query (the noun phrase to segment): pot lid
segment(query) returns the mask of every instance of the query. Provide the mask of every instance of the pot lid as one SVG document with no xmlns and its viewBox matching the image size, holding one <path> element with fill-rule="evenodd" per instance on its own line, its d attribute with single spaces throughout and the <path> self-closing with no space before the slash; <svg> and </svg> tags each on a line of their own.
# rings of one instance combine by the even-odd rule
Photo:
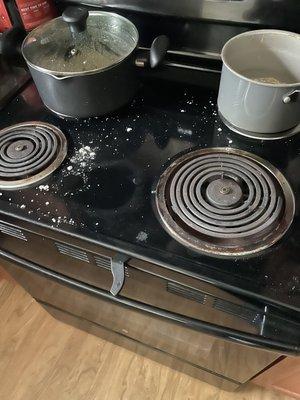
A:
<svg viewBox="0 0 300 400">
<path fill-rule="evenodd" d="M 50 74 L 61 76 L 86 74 L 91 73 L 108 68 L 118 63 L 125 58 L 133 51 L 137 44 L 138 40 L 138 33 L 135 25 L 125 18 L 117 14 L 107 12 L 97 11 L 88 12 L 87 10 L 77 7 L 68 7 L 61 17 L 54 19 L 47 23 L 33 30 L 25 39 L 23 43 L 22 50 L 23 55 L 28 64 L 37 69 Z"/>
</svg>

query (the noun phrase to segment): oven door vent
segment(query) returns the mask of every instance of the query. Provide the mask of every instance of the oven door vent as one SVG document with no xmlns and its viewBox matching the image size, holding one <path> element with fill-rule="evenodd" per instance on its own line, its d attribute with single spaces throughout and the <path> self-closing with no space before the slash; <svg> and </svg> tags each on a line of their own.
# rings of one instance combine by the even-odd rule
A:
<svg viewBox="0 0 300 400">
<path fill-rule="evenodd" d="M 181 296 L 190 300 L 195 301 L 199 303 L 204 304 L 206 300 L 206 295 L 200 291 L 172 282 L 167 282 L 167 291 L 174 294 Z"/>
<path fill-rule="evenodd" d="M 261 321 L 261 314 L 249 308 L 239 305 L 233 303 L 225 300 L 216 298 L 214 301 L 213 306 L 214 308 L 229 314 L 234 315 L 251 323 L 256 324 L 260 323 Z"/>
<path fill-rule="evenodd" d="M 94 257 L 95 258 L 95 262 L 97 266 L 108 270 L 111 270 L 111 263 L 112 261 L 110 257 L 102 256 L 99 255 Z"/>
<path fill-rule="evenodd" d="M 23 232 L 20 230 L 11 226 L 1 223 L 0 224 L 0 232 L 5 234 L 19 239 L 25 241 L 27 241 L 27 239 Z"/>
<path fill-rule="evenodd" d="M 61 254 L 66 255 L 73 258 L 89 263 L 89 259 L 87 254 L 86 252 L 73 247 L 68 246 L 61 243 L 55 243 L 56 246 L 58 250 Z"/>
<path fill-rule="evenodd" d="M 97 266 L 108 270 L 111 271 L 112 259 L 111 257 L 100 255 L 98 255 L 93 258 L 95 258 L 95 262 Z M 129 278 L 129 272 L 127 267 L 125 264 L 124 269 L 125 276 Z"/>
</svg>

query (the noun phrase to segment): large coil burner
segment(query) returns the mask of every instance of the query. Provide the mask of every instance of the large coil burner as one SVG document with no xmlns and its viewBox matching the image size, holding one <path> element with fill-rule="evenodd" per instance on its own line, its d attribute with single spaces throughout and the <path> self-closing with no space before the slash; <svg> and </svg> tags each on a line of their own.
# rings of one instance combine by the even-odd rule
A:
<svg viewBox="0 0 300 400">
<path fill-rule="evenodd" d="M 163 173 L 158 183 L 156 193 L 156 204 L 161 221 L 166 230 L 178 241 L 189 248 L 197 252 L 213 256 L 230 257 L 238 257 L 251 255 L 271 246 L 283 236 L 291 224 L 294 216 L 295 208 L 295 201 L 291 187 L 281 172 L 268 162 L 250 153 L 236 149 L 226 148 L 212 148 L 196 150 L 185 154 L 175 160 Z"/>
<path fill-rule="evenodd" d="M 64 159 L 67 153 L 67 142 L 65 137 L 61 131 L 55 126 L 41 122 L 27 122 L 8 127 L 0 131 L 0 188 L 5 189 L 12 189 L 29 186 L 42 180 L 56 170 Z"/>
</svg>

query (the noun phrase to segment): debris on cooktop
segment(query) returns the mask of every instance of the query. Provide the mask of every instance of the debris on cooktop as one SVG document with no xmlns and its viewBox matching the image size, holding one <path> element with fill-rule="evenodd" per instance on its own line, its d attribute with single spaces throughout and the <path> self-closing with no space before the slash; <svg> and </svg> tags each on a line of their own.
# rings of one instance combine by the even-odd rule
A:
<svg viewBox="0 0 300 400">
<path fill-rule="evenodd" d="M 73 175 L 80 175 L 83 179 L 84 183 L 87 183 L 88 177 L 88 172 L 91 172 L 95 168 L 95 164 L 94 159 L 95 161 L 96 154 L 99 149 L 99 146 L 92 147 L 88 145 L 82 145 L 81 147 L 75 150 L 75 154 L 71 157 L 65 171 L 64 172 L 64 176 Z"/>
</svg>

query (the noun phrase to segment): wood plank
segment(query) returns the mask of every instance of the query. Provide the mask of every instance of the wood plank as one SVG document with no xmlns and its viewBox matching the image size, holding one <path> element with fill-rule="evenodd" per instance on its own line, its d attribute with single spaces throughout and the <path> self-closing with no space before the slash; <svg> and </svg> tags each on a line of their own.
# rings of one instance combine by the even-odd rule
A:
<svg viewBox="0 0 300 400">
<path fill-rule="evenodd" d="M 15 282 L 13 278 L 6 272 L 4 268 L 0 266 L 0 282 L 2 279 L 6 279 L 4 280 Z"/>
<path fill-rule="evenodd" d="M 0 400 L 143 400 L 172 400 L 176 399 L 203 400 L 286 400 L 291 398 L 275 391 L 271 391 L 249 383 L 241 391 L 234 393 L 222 391 L 189 376 L 134 352 L 55 320 L 19 286 L 0 278 Z"/>
</svg>

